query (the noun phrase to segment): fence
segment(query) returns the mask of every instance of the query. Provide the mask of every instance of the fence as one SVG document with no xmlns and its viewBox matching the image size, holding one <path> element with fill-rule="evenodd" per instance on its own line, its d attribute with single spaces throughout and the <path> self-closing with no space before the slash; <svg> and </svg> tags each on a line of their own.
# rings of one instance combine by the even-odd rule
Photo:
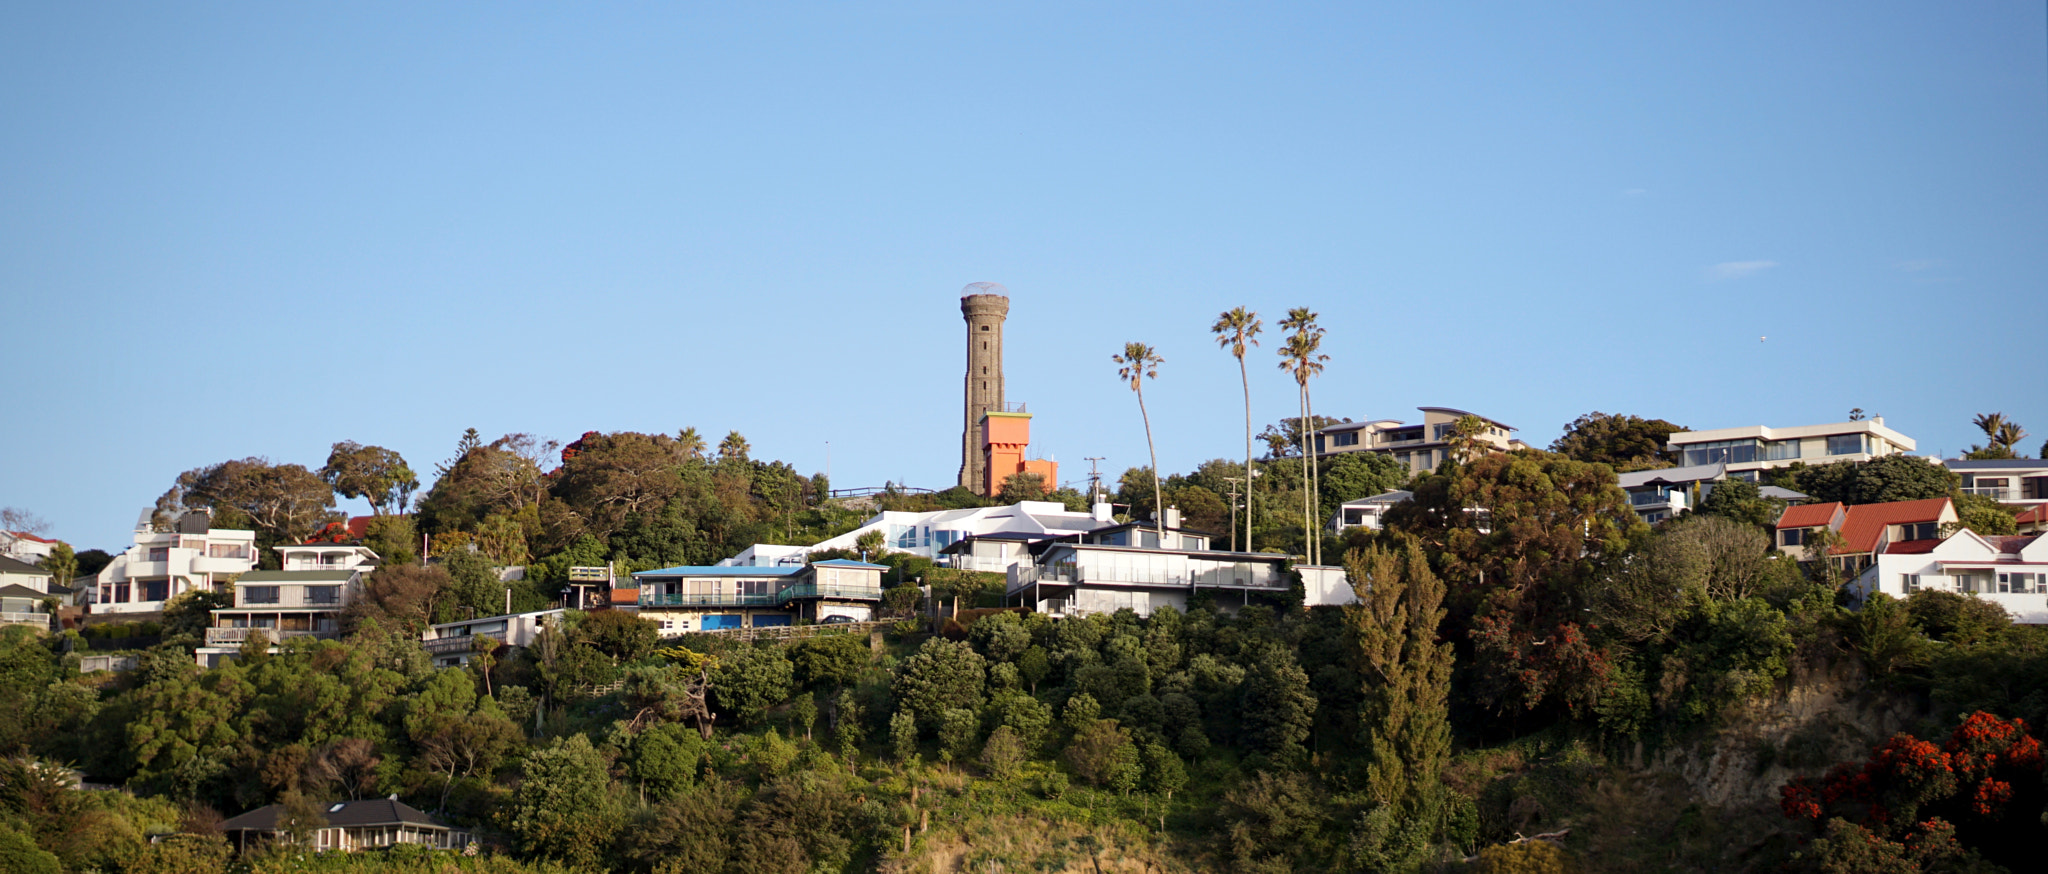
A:
<svg viewBox="0 0 2048 874">
<path fill-rule="evenodd" d="M 749 641 L 756 640 L 794 640 L 812 637 L 827 633 L 843 633 L 868 634 L 894 624 L 896 620 L 783 626 L 706 630 L 671 636 L 663 639 L 664 645 L 686 644 L 687 638 L 695 636 L 716 636 Z"/>
</svg>

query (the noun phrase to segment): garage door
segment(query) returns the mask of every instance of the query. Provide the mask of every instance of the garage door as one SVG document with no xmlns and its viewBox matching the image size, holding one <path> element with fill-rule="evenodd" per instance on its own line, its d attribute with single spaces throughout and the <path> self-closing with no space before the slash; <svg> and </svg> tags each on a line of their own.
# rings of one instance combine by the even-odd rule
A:
<svg viewBox="0 0 2048 874">
<path fill-rule="evenodd" d="M 787 626 L 791 624 L 791 617 L 786 615 L 755 615 L 753 623 L 755 627 Z"/>
<path fill-rule="evenodd" d="M 702 628 L 706 630 L 735 629 L 744 627 L 744 616 L 739 614 L 729 614 L 727 615 L 707 615 L 703 616 Z"/>
</svg>

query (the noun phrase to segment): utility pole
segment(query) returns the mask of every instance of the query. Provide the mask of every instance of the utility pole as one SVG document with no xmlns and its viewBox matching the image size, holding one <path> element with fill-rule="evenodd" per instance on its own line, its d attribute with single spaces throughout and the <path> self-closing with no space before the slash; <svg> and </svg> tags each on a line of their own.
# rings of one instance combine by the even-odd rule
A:
<svg viewBox="0 0 2048 874">
<path fill-rule="evenodd" d="M 1107 459 L 1105 457 L 1088 457 L 1084 459 L 1091 463 L 1090 480 L 1090 504 L 1099 503 L 1100 489 L 1100 476 L 1098 468 L 1099 461 Z"/>
</svg>

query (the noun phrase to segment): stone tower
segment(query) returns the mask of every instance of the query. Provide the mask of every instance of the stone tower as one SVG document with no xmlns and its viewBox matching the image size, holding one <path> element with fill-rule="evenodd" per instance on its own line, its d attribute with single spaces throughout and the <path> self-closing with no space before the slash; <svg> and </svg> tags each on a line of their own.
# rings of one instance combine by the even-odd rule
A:
<svg viewBox="0 0 2048 874">
<path fill-rule="evenodd" d="M 1009 307 L 1006 288 L 996 282 L 977 282 L 964 287 L 960 305 L 967 328 L 967 367 L 965 376 L 962 459 L 958 484 L 977 493 L 984 493 L 986 472 L 979 431 L 984 413 L 1005 411 L 1002 357 L 1004 323 Z"/>
</svg>

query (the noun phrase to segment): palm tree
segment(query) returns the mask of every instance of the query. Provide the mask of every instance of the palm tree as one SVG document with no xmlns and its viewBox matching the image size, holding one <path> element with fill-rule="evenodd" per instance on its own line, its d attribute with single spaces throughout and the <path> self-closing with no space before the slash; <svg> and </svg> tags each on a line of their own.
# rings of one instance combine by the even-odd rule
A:
<svg viewBox="0 0 2048 874">
<path fill-rule="evenodd" d="M 1163 357 L 1145 343 L 1128 342 L 1122 355 L 1112 355 L 1113 362 L 1123 365 L 1119 370 L 1119 376 L 1129 381 L 1131 389 L 1136 393 L 1146 433 L 1155 493 L 1155 532 L 1161 548 L 1165 547 L 1163 528 L 1164 503 L 1158 468 L 1149 419 L 1142 396 L 1142 380 L 1146 378 L 1156 379 L 1156 367 L 1163 362 Z"/>
<path fill-rule="evenodd" d="M 1244 468 L 1246 512 L 1242 550 L 1248 552 L 1252 550 L 1251 487 L 1253 475 L 1251 415 L 1249 404 L 1248 374 L 1245 364 L 1246 347 L 1259 345 L 1256 336 L 1262 331 L 1262 324 L 1256 313 L 1240 306 L 1222 313 L 1211 329 L 1220 347 L 1229 350 L 1239 362 L 1245 403 L 1245 464 Z"/>
<path fill-rule="evenodd" d="M 695 427 L 688 427 L 679 431 L 676 439 L 679 452 L 687 459 L 694 459 L 701 458 L 706 447 L 706 443 Z"/>
<path fill-rule="evenodd" d="M 1279 352 L 1282 358 L 1281 368 L 1291 373 L 1297 381 L 1300 394 L 1300 433 L 1303 455 L 1305 552 L 1309 564 L 1320 563 L 1319 537 L 1320 527 L 1317 520 L 1318 488 L 1315 457 L 1311 442 L 1314 422 L 1308 381 L 1323 370 L 1328 357 L 1318 352 L 1324 330 L 1316 324 L 1317 314 L 1305 307 L 1289 309 L 1288 317 L 1280 323 L 1282 328 L 1293 332 Z"/>
<path fill-rule="evenodd" d="M 1324 531 L 1317 517 L 1319 480 L 1312 441 L 1315 436 L 1315 404 L 1309 395 L 1309 379 L 1323 373 L 1323 363 L 1330 357 L 1319 352 L 1323 346 L 1323 328 L 1315 322 L 1316 313 L 1307 307 L 1295 307 L 1286 311 L 1286 319 L 1280 319 L 1280 328 L 1292 332 L 1280 350 L 1280 368 L 1291 373 L 1300 391 L 1300 475 L 1303 479 L 1303 535 L 1307 540 L 1305 547 L 1310 565 L 1319 565 L 1323 559 L 1320 534 Z"/>
<path fill-rule="evenodd" d="M 1985 433 L 1988 439 L 1985 447 L 1974 447 L 1968 457 L 1977 458 L 2016 458 L 2015 446 L 2027 436 L 2025 429 L 2005 417 L 2003 413 L 1998 413 L 1980 414 L 1974 417 L 1973 423 Z"/>
<path fill-rule="evenodd" d="M 730 432 L 721 442 L 718 449 L 719 454 L 722 459 L 736 459 L 745 460 L 750 452 L 751 447 L 744 437 L 735 430 Z"/>
</svg>

